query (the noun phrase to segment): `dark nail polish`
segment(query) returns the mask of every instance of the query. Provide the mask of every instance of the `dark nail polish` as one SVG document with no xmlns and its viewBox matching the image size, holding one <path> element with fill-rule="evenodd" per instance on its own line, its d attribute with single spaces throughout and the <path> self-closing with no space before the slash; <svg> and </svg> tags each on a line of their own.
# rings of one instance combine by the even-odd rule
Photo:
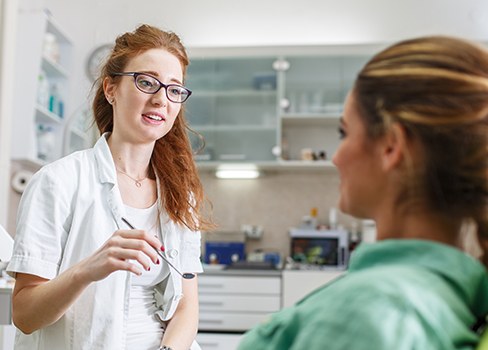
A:
<svg viewBox="0 0 488 350">
<path fill-rule="evenodd" d="M 161 251 L 164 252 L 165 250 L 164 246 L 161 246 Z"/>
<path fill-rule="evenodd" d="M 159 266 L 160 262 L 159 259 L 157 259 L 156 264 L 158 264 Z"/>
</svg>

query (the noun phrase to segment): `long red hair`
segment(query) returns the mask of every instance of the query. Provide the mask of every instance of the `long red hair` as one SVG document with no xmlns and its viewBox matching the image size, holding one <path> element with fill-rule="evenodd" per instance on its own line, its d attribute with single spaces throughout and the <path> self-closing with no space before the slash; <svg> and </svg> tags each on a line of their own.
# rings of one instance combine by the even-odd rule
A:
<svg viewBox="0 0 488 350">
<path fill-rule="evenodd" d="M 203 217 L 202 210 L 204 199 L 203 189 L 199 179 L 188 135 L 189 128 L 184 113 L 183 105 L 171 130 L 163 137 L 156 141 L 151 160 L 152 169 L 155 173 L 150 175 L 160 180 L 161 201 L 170 218 L 177 223 L 184 225 L 193 230 L 207 229 L 214 226 L 211 221 Z M 163 31 L 158 28 L 147 25 L 141 25 L 134 31 L 123 34 L 116 39 L 114 48 L 101 70 L 100 75 L 96 82 L 96 91 L 93 102 L 93 111 L 94 119 L 100 133 L 113 131 L 113 111 L 104 94 L 102 83 L 105 78 L 116 80 L 114 73 L 123 72 L 130 59 L 145 51 L 155 48 L 162 48 L 177 57 L 181 64 L 183 71 L 183 77 L 185 77 L 189 59 L 180 39 L 175 33 Z"/>
</svg>

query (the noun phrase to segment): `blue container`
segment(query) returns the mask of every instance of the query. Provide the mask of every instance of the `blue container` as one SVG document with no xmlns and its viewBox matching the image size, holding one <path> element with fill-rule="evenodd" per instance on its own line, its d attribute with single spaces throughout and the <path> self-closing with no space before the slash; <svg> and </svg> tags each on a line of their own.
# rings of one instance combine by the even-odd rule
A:
<svg viewBox="0 0 488 350">
<path fill-rule="evenodd" d="M 228 265 L 235 261 L 240 261 L 245 259 L 245 244 L 242 242 L 205 242 L 205 263 L 210 264 L 223 264 Z"/>
</svg>

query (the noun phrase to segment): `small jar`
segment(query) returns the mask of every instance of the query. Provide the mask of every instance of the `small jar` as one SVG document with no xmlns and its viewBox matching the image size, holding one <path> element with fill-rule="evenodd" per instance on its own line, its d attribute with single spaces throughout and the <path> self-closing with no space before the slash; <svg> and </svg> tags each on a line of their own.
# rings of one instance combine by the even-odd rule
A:
<svg viewBox="0 0 488 350">
<path fill-rule="evenodd" d="M 59 45 L 56 37 L 54 34 L 47 32 L 44 37 L 43 46 L 43 52 L 44 56 L 51 60 L 55 62 L 59 62 Z"/>
</svg>

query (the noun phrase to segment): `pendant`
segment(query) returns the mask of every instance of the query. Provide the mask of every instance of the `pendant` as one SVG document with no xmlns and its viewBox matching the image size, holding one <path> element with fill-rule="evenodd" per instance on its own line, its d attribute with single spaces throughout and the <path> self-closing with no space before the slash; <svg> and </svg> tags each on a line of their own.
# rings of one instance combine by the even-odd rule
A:
<svg viewBox="0 0 488 350">
<path fill-rule="evenodd" d="M 136 186 L 140 188 L 142 184 L 140 183 L 142 182 L 136 181 L 135 182 Z"/>
</svg>

